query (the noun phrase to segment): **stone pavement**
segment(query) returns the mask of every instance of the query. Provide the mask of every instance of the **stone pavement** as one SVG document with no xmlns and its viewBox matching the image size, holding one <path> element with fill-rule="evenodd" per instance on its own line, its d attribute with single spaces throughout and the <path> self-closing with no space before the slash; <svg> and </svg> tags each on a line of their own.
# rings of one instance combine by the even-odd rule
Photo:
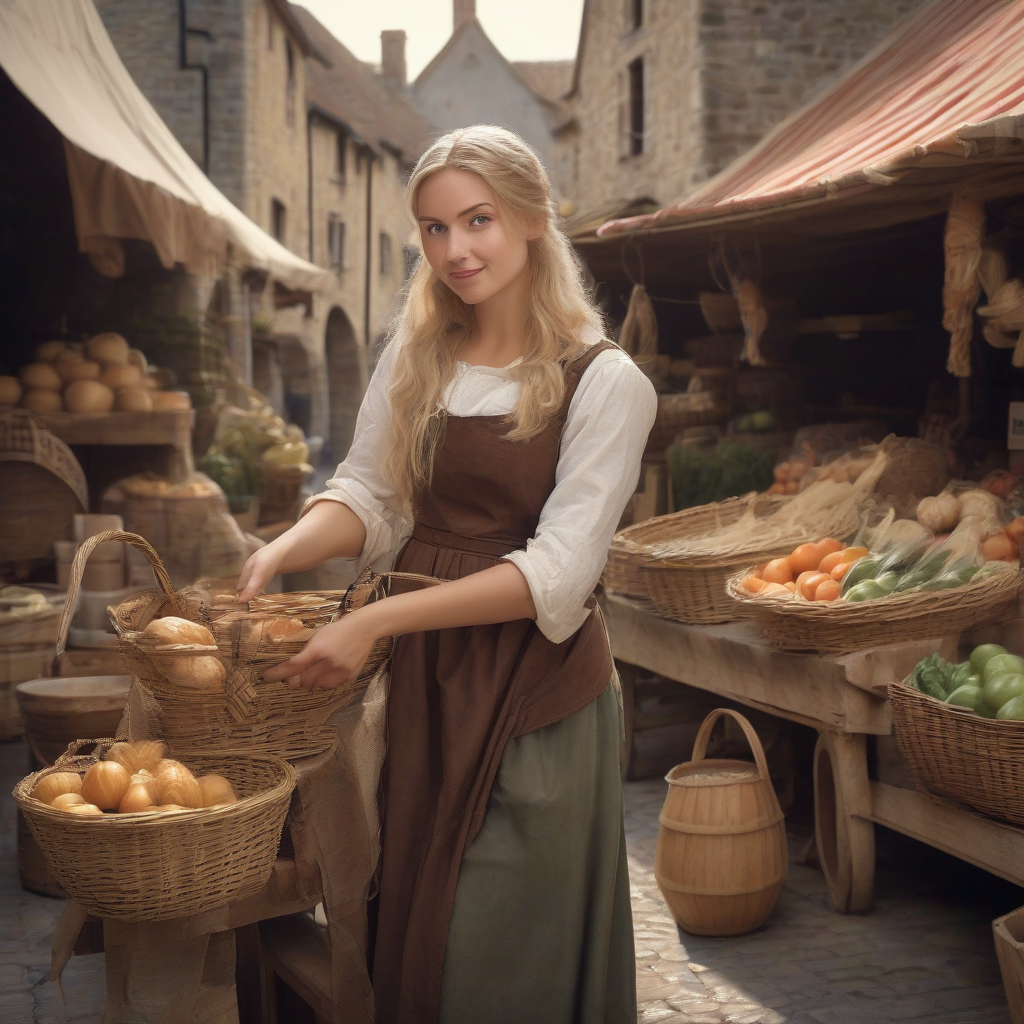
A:
<svg viewBox="0 0 1024 1024">
<path fill-rule="evenodd" d="M 831 911 L 821 873 L 793 862 L 777 911 L 761 931 L 733 939 L 702 938 L 680 934 L 659 894 L 653 875 L 653 856 L 664 783 L 657 779 L 626 784 L 627 829 L 637 954 L 639 1021 L 643 1024 L 874 1024 L 885 1022 L 941 1024 L 1009 1024 L 990 928 L 990 919 L 1024 903 L 1024 892 L 965 864 L 880 829 L 876 906 L 870 915 L 846 918 Z M 54 984 L 46 983 L 50 937 L 63 903 L 23 892 L 17 882 L 13 785 L 26 770 L 26 746 L 18 742 L 0 744 L 0 1024 L 101 1024 L 104 999 L 103 955 L 73 957 L 64 975 L 64 1005 Z M 790 835 L 791 850 L 800 849 L 808 830 Z"/>
</svg>

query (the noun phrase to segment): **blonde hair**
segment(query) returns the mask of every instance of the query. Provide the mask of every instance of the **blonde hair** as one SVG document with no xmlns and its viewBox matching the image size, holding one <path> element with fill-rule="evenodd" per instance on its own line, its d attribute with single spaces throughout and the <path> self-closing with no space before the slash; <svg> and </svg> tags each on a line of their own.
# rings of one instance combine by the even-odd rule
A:
<svg viewBox="0 0 1024 1024">
<path fill-rule="evenodd" d="M 539 220 L 545 225 L 539 237 L 527 241 L 530 281 L 522 360 L 509 371 L 521 386 L 517 407 L 508 417 L 507 439 L 520 442 L 541 433 L 561 406 L 565 392 L 563 364 L 581 351 L 586 331 L 604 332 L 601 316 L 589 298 L 579 260 L 559 226 L 549 178 L 535 152 L 514 133 L 495 126 L 481 125 L 450 132 L 435 142 L 418 161 L 407 186 L 407 205 L 415 222 L 418 190 L 429 176 L 445 168 L 477 173 L 494 192 L 499 210 L 512 227 Z M 435 454 L 444 426 L 443 396 L 455 372 L 459 353 L 474 328 L 474 307 L 463 302 L 435 273 L 422 257 L 409 283 L 403 306 L 392 325 L 389 343 L 403 345 L 402 358 L 397 360 L 390 388 L 391 424 L 384 469 L 398 499 L 408 506 L 417 490 L 430 485 Z"/>
</svg>

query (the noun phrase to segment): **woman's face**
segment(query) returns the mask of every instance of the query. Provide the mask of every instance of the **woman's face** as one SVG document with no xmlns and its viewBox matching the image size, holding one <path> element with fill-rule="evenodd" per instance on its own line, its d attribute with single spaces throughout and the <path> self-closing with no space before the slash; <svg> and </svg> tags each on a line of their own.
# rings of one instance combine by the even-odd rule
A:
<svg viewBox="0 0 1024 1024">
<path fill-rule="evenodd" d="M 481 177 L 474 173 L 455 169 L 444 169 L 432 174 L 420 185 L 417 196 L 417 211 L 423 254 L 434 272 L 467 304 L 474 305 L 484 302 L 501 292 L 523 275 L 528 265 L 527 238 L 504 218 L 499 210 L 493 191 Z M 540 236 L 538 230 L 531 237 Z"/>
</svg>

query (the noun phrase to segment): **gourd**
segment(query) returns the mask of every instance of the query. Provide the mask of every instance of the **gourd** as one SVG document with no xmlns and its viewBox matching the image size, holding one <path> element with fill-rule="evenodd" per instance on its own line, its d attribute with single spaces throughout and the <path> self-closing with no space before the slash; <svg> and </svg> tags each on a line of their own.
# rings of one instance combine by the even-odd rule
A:
<svg viewBox="0 0 1024 1024">
<path fill-rule="evenodd" d="M 33 412 L 45 414 L 61 411 L 63 405 L 60 392 L 56 390 L 38 388 L 34 388 L 26 391 L 20 403 L 21 407 L 28 409 Z"/>
<path fill-rule="evenodd" d="M 119 334 L 112 332 L 104 332 L 91 337 L 86 344 L 86 352 L 89 358 L 93 359 L 105 365 L 127 363 L 130 349 L 126 340 Z"/>
<path fill-rule="evenodd" d="M 131 777 L 123 766 L 113 761 L 101 761 L 89 767 L 82 780 L 81 794 L 84 800 L 94 804 L 102 810 L 117 810 L 131 783 Z"/>
<path fill-rule="evenodd" d="M 135 365 L 128 363 L 113 363 L 106 366 L 100 376 L 100 380 L 109 387 L 116 391 L 122 388 L 137 387 L 141 385 L 143 377 L 142 371 Z"/>
<path fill-rule="evenodd" d="M 17 378 L 6 375 L 0 375 L 0 406 L 17 406 L 22 396 L 23 390 L 21 385 Z"/>
<path fill-rule="evenodd" d="M 156 774 L 156 792 L 160 805 L 178 805 L 184 808 L 200 808 L 204 806 L 203 794 L 198 782 L 189 769 L 179 762 L 165 758 L 159 765 Z"/>
<path fill-rule="evenodd" d="M 52 808 L 65 810 L 75 806 L 84 804 L 86 802 L 79 793 L 64 793 L 54 798 L 50 805 Z"/>
<path fill-rule="evenodd" d="M 88 413 L 103 414 L 111 411 L 114 403 L 114 392 L 105 384 L 98 380 L 77 380 L 67 385 L 64 394 L 64 401 L 69 412 L 77 413 Z"/>
<path fill-rule="evenodd" d="M 36 389 L 59 390 L 64 384 L 54 366 L 46 362 L 36 362 L 23 367 L 19 374 L 19 379 L 26 390 Z"/>
<path fill-rule="evenodd" d="M 932 497 L 922 498 L 917 507 L 917 521 L 936 534 L 946 533 L 952 530 L 960 521 L 962 510 L 960 499 L 949 493 L 945 493 Z"/>
<path fill-rule="evenodd" d="M 117 391 L 114 404 L 115 411 L 124 412 L 150 412 L 153 408 L 153 403 L 149 392 L 139 385 L 131 387 L 125 387 Z"/>
<path fill-rule="evenodd" d="M 45 776 L 37 782 L 32 792 L 32 797 L 46 804 L 51 804 L 56 797 L 69 793 L 80 794 L 82 787 L 82 778 L 75 772 L 55 772 Z"/>
<path fill-rule="evenodd" d="M 146 635 L 153 637 L 166 645 L 190 644 L 211 646 L 215 644 L 215 639 L 210 630 L 203 625 L 178 616 L 168 616 L 152 620 L 143 631 Z"/>
<path fill-rule="evenodd" d="M 207 808 L 216 805 L 222 805 L 233 804 L 237 802 L 237 797 L 230 782 L 222 776 L 215 774 L 210 774 L 197 779 L 203 798 L 203 806 Z"/>
</svg>

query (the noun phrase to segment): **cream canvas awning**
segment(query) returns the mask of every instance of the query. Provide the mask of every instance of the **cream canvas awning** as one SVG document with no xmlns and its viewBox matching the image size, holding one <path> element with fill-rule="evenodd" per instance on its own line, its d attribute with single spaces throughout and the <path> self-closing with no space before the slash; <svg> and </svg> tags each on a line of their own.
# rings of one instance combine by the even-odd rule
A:
<svg viewBox="0 0 1024 1024">
<path fill-rule="evenodd" d="M 331 274 L 289 251 L 242 213 L 212 183 L 189 156 L 136 85 L 118 55 L 91 0 L 0 0 L 0 64 L 13 83 L 64 137 L 79 248 L 101 262 L 117 258 L 122 237 L 150 240 L 166 268 L 180 262 L 191 272 L 216 274 L 223 267 L 228 243 L 241 251 L 243 263 L 267 273 L 291 289 L 316 292 L 328 286 Z"/>
</svg>

